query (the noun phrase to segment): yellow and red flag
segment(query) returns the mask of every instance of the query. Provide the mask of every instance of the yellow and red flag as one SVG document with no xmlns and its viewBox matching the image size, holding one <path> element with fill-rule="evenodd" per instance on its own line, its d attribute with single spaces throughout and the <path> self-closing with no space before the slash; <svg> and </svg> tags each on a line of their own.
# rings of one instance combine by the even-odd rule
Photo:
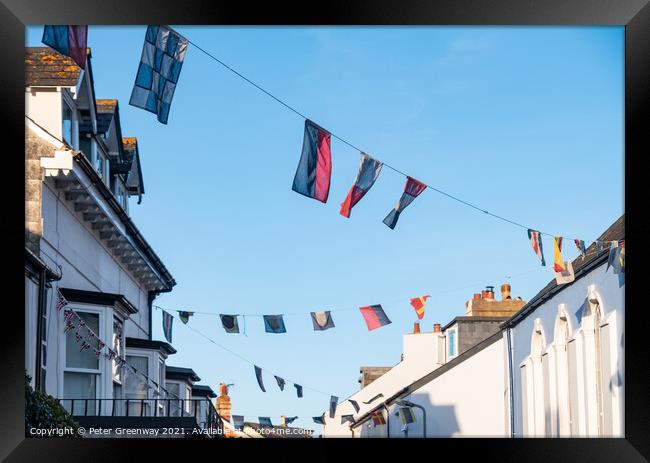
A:
<svg viewBox="0 0 650 463">
<path fill-rule="evenodd" d="M 563 259 L 561 252 L 562 244 L 562 237 L 554 237 L 554 271 L 558 273 L 567 272 L 566 264 Z"/>
<path fill-rule="evenodd" d="M 410 299 L 410 303 L 413 307 L 420 321 L 423 318 L 425 309 L 426 301 L 427 298 L 432 297 L 429 295 L 419 297 Z"/>
</svg>

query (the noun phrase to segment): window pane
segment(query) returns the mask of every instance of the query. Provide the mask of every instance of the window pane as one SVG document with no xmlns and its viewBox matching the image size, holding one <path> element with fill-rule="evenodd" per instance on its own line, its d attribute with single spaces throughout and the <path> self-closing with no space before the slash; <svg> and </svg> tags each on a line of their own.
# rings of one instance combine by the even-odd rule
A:
<svg viewBox="0 0 650 463">
<path fill-rule="evenodd" d="M 68 144 L 72 145 L 72 111 L 68 105 L 64 103 L 63 106 L 63 111 L 62 120 L 63 118 L 62 127 L 62 135 L 64 139 Z"/>
<path fill-rule="evenodd" d="M 140 374 L 133 373 L 128 367 L 124 369 L 125 375 L 125 397 L 129 399 L 136 399 L 147 398 L 147 383 L 145 378 Z M 135 368 L 139 372 L 146 374 L 148 374 L 148 357 L 134 356 L 127 355 L 126 358 L 127 362 Z"/>
<path fill-rule="evenodd" d="M 148 399 L 147 388 L 147 382 L 143 375 L 134 373 L 127 366 L 124 370 L 124 398 L 129 400 Z M 125 360 L 139 372 L 148 375 L 148 357 L 134 356 L 127 355 Z M 141 415 L 148 416 L 148 402 L 135 402 L 128 405 L 128 414 L 131 416 L 139 416 Z M 144 405 L 144 410 L 142 409 Z"/>
<path fill-rule="evenodd" d="M 115 317 L 113 320 L 113 330 L 112 349 L 116 352 L 118 357 L 122 357 L 123 351 L 123 322 Z M 112 360 L 112 376 L 114 380 L 121 382 L 122 378 L 121 369 L 117 364 L 117 360 Z"/>
<path fill-rule="evenodd" d="M 89 331 L 85 328 L 80 328 L 66 332 L 66 366 L 74 368 L 99 369 L 99 360 L 96 356 L 92 348 L 79 351 L 84 340 L 94 348 L 98 347 L 97 338 L 85 339 Z M 78 314 L 85 323 L 87 327 L 97 334 L 99 331 L 99 315 L 85 312 L 78 312 Z M 78 343 L 75 335 L 78 329 L 79 334 L 82 338 Z"/>
<path fill-rule="evenodd" d="M 180 384 L 176 383 L 168 383 L 167 388 L 169 392 L 169 398 L 173 400 L 170 401 L 170 416 L 180 416 L 180 402 L 177 398 L 181 397 L 180 390 Z"/>
<path fill-rule="evenodd" d="M 82 373 L 64 372 L 64 399 L 91 399 L 96 398 L 96 385 L 97 375 L 93 374 Z M 86 413 L 86 403 L 82 400 L 76 400 L 74 404 L 75 415 L 82 415 Z M 95 414 L 95 401 L 88 401 L 87 408 L 87 414 L 91 415 Z M 70 412 L 72 408 L 70 400 L 63 400 L 64 407 Z"/>
</svg>

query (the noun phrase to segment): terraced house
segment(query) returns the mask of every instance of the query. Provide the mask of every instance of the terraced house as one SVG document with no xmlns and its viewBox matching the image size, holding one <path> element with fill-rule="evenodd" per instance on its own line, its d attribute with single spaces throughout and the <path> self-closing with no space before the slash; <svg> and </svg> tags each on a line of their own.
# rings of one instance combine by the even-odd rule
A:
<svg viewBox="0 0 650 463">
<path fill-rule="evenodd" d="M 171 291 L 176 282 L 162 261 L 130 218 L 129 208 L 140 203 L 145 192 L 137 138 L 122 136 L 119 101 L 95 98 L 90 49 L 85 70 L 80 69 L 72 60 L 48 48 L 27 48 L 25 60 L 26 70 L 25 304 L 25 366 L 35 388 L 55 397 L 81 422 L 90 420 L 96 423 L 125 425 L 126 420 L 179 426 L 220 426 L 218 415 L 207 397 L 192 398 L 189 394 L 167 395 L 165 361 L 177 351 L 168 343 L 152 339 L 152 303 L 159 294 Z M 69 302 L 65 309 L 72 309 L 98 337 L 88 341 L 92 348 L 80 349 L 74 330 L 65 331 L 64 312 L 56 309 L 59 292 Z M 97 354 L 97 338 L 147 377 L 120 366 L 120 360 Z M 207 402 L 196 406 L 191 401 Z M 201 419 L 194 413 L 200 409 Z"/>
</svg>

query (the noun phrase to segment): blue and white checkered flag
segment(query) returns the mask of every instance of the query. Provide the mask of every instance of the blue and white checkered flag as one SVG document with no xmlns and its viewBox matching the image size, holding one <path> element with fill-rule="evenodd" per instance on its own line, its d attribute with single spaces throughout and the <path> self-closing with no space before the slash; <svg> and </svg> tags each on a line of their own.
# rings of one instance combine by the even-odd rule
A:
<svg viewBox="0 0 650 463">
<path fill-rule="evenodd" d="M 156 114 L 160 123 L 167 124 L 171 102 L 178 80 L 189 41 L 167 26 L 161 25 L 159 26 L 148 26 L 138 71 L 129 104 L 146 110 Z"/>
</svg>

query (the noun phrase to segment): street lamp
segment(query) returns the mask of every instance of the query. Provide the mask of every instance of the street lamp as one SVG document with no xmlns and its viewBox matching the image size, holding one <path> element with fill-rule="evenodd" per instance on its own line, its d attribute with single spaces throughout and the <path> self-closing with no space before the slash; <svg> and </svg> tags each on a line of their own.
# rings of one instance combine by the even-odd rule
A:
<svg viewBox="0 0 650 463">
<path fill-rule="evenodd" d="M 407 400 L 399 400 L 395 403 L 400 406 L 415 408 L 419 408 L 422 412 L 423 416 L 423 437 L 426 437 L 426 413 L 425 408 L 412 402 Z"/>
</svg>

